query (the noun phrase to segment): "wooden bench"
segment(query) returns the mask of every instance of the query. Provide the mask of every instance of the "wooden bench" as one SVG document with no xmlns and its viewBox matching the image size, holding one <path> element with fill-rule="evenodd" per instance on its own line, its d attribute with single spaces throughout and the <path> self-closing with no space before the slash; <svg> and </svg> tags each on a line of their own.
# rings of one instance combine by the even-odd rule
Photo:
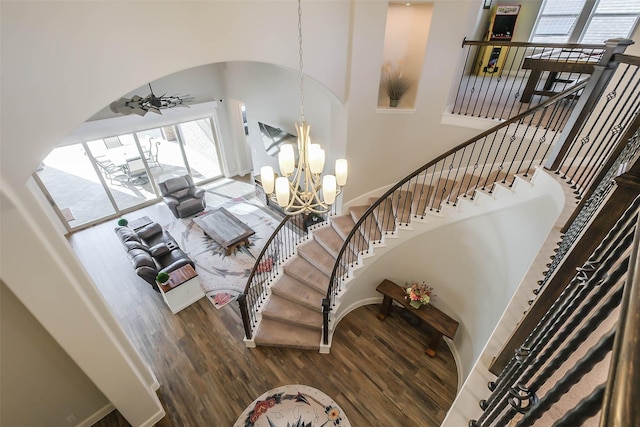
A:
<svg viewBox="0 0 640 427">
<path fill-rule="evenodd" d="M 395 301 L 423 321 L 427 328 L 429 336 L 425 353 L 433 358 L 442 340 L 443 336 L 453 339 L 457 330 L 459 323 L 432 305 L 427 306 L 423 306 L 418 309 L 411 306 L 406 298 L 406 294 L 404 288 L 386 279 L 377 286 L 376 290 L 384 295 L 383 301 L 381 305 L 380 312 L 377 317 L 382 321 L 388 316 L 393 301 Z"/>
</svg>

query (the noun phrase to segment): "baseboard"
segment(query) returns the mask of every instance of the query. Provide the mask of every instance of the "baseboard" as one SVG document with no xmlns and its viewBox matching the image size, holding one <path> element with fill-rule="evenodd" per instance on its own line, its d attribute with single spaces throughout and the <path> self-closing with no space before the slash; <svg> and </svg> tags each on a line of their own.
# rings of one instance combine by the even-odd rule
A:
<svg viewBox="0 0 640 427">
<path fill-rule="evenodd" d="M 93 414 L 88 417 L 76 425 L 76 427 L 90 427 L 92 426 L 106 416 L 116 409 L 112 403 L 108 403 Z"/>
<path fill-rule="evenodd" d="M 459 392 L 462 388 L 465 379 L 463 378 L 462 363 L 458 352 L 452 340 L 446 337 L 443 337 L 444 342 L 446 343 L 450 350 L 456 364 L 458 379 L 457 391 Z"/>
</svg>

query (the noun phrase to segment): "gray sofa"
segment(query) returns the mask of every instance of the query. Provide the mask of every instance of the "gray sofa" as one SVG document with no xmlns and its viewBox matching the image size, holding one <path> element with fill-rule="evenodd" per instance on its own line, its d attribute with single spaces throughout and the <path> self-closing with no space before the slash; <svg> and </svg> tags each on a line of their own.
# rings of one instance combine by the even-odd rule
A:
<svg viewBox="0 0 640 427">
<path fill-rule="evenodd" d="M 153 287 L 155 291 L 159 292 L 155 279 L 159 272 L 171 272 L 185 265 L 189 264 L 195 268 L 193 261 L 181 250 L 173 237 L 157 223 L 152 223 L 136 231 L 126 226 L 119 226 L 115 228 L 115 232 L 122 244 L 137 274 Z"/>
</svg>

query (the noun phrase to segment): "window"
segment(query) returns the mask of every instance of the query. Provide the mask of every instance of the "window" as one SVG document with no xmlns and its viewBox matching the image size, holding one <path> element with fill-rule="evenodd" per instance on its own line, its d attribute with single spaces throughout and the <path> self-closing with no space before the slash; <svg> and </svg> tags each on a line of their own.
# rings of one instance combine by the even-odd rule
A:
<svg viewBox="0 0 640 427">
<path fill-rule="evenodd" d="M 640 2 L 628 0 L 544 0 L 530 39 L 531 42 L 600 44 L 610 38 L 630 38 L 640 19 Z"/>
<path fill-rule="evenodd" d="M 188 173 L 192 175 L 196 183 L 202 183 L 223 176 L 215 132 L 215 119 L 207 118 L 139 131 L 135 133 L 127 133 L 55 148 L 44 160 L 34 175 L 42 190 L 53 203 L 54 209 L 64 221 L 69 232 L 122 214 L 154 202 L 159 198 L 154 185 L 168 178 Z"/>
</svg>

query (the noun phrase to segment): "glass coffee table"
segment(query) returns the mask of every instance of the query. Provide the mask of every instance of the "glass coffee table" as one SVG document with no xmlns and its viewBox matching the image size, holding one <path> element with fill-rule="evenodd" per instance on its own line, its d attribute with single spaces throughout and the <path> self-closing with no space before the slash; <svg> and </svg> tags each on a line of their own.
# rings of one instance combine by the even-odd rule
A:
<svg viewBox="0 0 640 427">
<path fill-rule="evenodd" d="M 203 213 L 194 217 L 193 222 L 200 227 L 203 231 L 223 248 L 225 249 L 225 255 L 230 256 L 238 246 L 249 245 L 249 237 L 256 233 L 249 227 L 224 208 L 218 208 Z"/>
</svg>

